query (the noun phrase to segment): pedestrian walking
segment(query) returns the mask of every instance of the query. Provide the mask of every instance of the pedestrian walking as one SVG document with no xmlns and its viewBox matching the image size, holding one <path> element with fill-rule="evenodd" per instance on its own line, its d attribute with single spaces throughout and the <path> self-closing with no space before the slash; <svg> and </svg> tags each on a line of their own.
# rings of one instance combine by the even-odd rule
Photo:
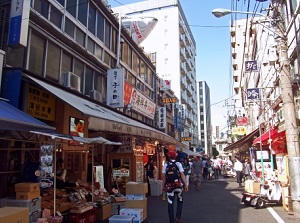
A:
<svg viewBox="0 0 300 223">
<path fill-rule="evenodd" d="M 150 180 L 154 179 L 154 174 L 155 168 L 153 162 L 154 162 L 152 158 L 150 158 L 144 167 L 146 174 L 146 178 L 148 185 L 148 195 L 151 195 L 150 186 Z"/>
<path fill-rule="evenodd" d="M 237 156 L 235 156 L 235 159 L 234 168 L 233 168 L 236 172 L 236 176 L 237 182 L 239 185 L 239 187 L 242 187 L 243 170 L 243 164 L 239 161 L 239 157 Z"/>
<path fill-rule="evenodd" d="M 184 158 L 184 161 L 182 165 L 183 165 L 184 173 L 184 174 L 186 178 L 186 182 L 188 187 L 189 185 L 189 180 L 191 172 L 191 166 L 189 161 L 187 157 L 185 160 Z"/>
<path fill-rule="evenodd" d="M 177 153 L 174 151 L 169 151 L 167 154 L 170 160 L 170 161 L 164 164 L 162 171 L 162 178 L 163 192 L 167 192 L 168 209 L 169 221 L 171 223 L 184 223 L 181 219 L 183 203 L 183 191 L 188 191 L 188 185 L 184 174 L 184 170 L 181 163 L 180 162 L 176 162 Z M 175 196 L 177 196 L 176 218 L 175 219 L 174 212 L 174 208 Z"/>
<path fill-rule="evenodd" d="M 192 177 L 193 175 L 193 181 L 195 185 L 197 191 L 198 190 L 199 192 L 201 184 L 201 180 L 203 173 L 203 165 L 202 161 L 201 161 L 199 156 L 196 156 L 192 165 L 191 172 Z"/>
<path fill-rule="evenodd" d="M 252 170 L 252 168 L 250 160 L 246 158 L 245 160 L 245 164 L 243 165 L 245 165 L 244 178 L 245 181 L 249 179 L 251 179 L 251 175 L 250 174 Z"/>
</svg>

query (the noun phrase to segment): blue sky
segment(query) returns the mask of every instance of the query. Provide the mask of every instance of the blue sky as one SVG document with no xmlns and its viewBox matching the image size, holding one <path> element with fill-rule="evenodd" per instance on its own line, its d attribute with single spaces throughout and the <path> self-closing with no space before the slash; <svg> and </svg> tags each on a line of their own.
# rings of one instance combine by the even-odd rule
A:
<svg viewBox="0 0 300 223">
<path fill-rule="evenodd" d="M 197 53 L 196 62 L 196 66 L 197 80 L 202 80 L 206 81 L 210 89 L 211 99 L 212 122 L 214 129 L 216 125 L 220 126 L 220 130 L 226 129 L 227 123 L 227 108 L 224 101 L 232 96 L 232 85 L 230 53 L 230 33 L 229 28 L 231 17 L 230 15 L 220 18 L 214 17 L 211 12 L 213 9 L 220 8 L 231 9 L 232 3 L 233 2 L 235 10 L 240 11 L 247 11 L 248 0 L 210 0 L 206 1 L 200 0 L 182 0 L 180 1 L 196 42 Z M 108 3 L 113 7 L 119 6 L 142 1 L 143 0 L 108 0 Z M 251 4 L 249 8 L 249 12 L 253 12 L 256 1 L 250 0 Z M 245 15 L 241 15 L 235 14 L 237 19 L 245 18 Z M 259 9 L 263 6 L 267 7 L 267 3 L 260 3 Z"/>
</svg>

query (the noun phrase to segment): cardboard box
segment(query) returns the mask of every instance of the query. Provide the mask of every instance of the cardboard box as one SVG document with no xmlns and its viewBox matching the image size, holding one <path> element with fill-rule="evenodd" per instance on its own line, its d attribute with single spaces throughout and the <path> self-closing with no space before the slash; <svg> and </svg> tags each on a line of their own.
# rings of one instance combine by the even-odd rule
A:
<svg viewBox="0 0 300 223">
<path fill-rule="evenodd" d="M 246 180 L 245 183 L 245 189 L 244 187 L 245 192 L 257 194 L 260 194 L 260 183 L 256 182 L 253 180 Z"/>
<path fill-rule="evenodd" d="M 96 218 L 97 222 L 98 220 L 102 221 L 107 219 L 112 216 L 112 205 L 110 204 L 106 204 L 106 205 L 99 207 L 96 209 Z"/>
<path fill-rule="evenodd" d="M 132 222 L 136 223 L 140 223 L 144 220 L 143 213 L 143 209 L 126 208 L 124 208 L 120 210 L 120 215 L 123 216 L 127 216 L 134 217 L 134 221 Z"/>
<path fill-rule="evenodd" d="M 148 192 L 148 183 L 127 183 L 126 186 L 126 194 L 147 194 Z"/>
<path fill-rule="evenodd" d="M 16 184 L 15 185 L 15 192 L 28 192 L 39 191 L 40 189 L 39 183 L 18 183 Z"/>
<path fill-rule="evenodd" d="M 126 194 L 126 200 L 142 200 L 146 198 L 146 195 L 144 194 Z"/>
<path fill-rule="evenodd" d="M 142 200 L 126 200 L 125 205 L 126 208 L 130 208 L 143 209 L 143 215 L 144 219 L 143 219 L 144 221 L 147 217 L 147 198 L 146 198 Z"/>
<path fill-rule="evenodd" d="M 7 223 L 29 223 L 29 210 L 28 208 L 18 207 L 2 207 L 4 208 L 0 208 L 0 222 Z"/>
<path fill-rule="evenodd" d="M 16 199 L 19 200 L 32 200 L 32 199 L 40 197 L 40 191 L 38 190 L 39 191 L 25 192 L 17 192 L 16 195 Z"/>
</svg>

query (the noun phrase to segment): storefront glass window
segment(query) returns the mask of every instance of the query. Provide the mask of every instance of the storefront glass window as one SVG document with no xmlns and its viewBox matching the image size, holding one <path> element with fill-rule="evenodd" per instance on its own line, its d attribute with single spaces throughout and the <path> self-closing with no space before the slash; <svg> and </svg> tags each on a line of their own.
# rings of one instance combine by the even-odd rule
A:
<svg viewBox="0 0 300 223">
<path fill-rule="evenodd" d="M 47 56 L 46 69 L 46 77 L 57 81 L 57 83 L 59 79 L 59 75 L 60 57 L 60 48 L 50 42 L 48 44 Z"/>
<path fill-rule="evenodd" d="M 89 18 L 88 27 L 89 31 L 95 35 L 96 19 L 96 10 L 92 4 L 90 4 L 89 11 Z"/>
<path fill-rule="evenodd" d="M 38 36 L 34 33 L 32 32 L 30 44 L 29 66 L 29 70 L 37 74 L 38 74 L 42 75 L 43 69 L 44 48 L 45 44 L 45 40 Z"/>
<path fill-rule="evenodd" d="M 88 5 L 88 1 L 84 0 L 79 0 L 78 3 L 78 19 L 85 27 L 87 24 L 87 13 Z"/>
<path fill-rule="evenodd" d="M 71 0 L 66 0 L 67 2 L 66 10 L 75 18 L 76 18 L 76 7 L 77 1 Z"/>
</svg>

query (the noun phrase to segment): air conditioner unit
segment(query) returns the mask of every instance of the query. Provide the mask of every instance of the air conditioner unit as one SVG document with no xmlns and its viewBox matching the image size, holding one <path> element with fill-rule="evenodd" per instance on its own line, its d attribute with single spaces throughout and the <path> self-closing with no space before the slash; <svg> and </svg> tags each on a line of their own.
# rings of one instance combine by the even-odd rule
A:
<svg viewBox="0 0 300 223">
<path fill-rule="evenodd" d="M 90 97 L 98 101 L 102 102 L 103 101 L 103 97 L 101 93 L 100 92 L 95 90 L 91 90 L 90 93 Z"/>
<path fill-rule="evenodd" d="M 68 72 L 63 74 L 63 85 L 72 89 L 76 90 L 80 92 L 80 77 L 75 74 L 71 72 Z"/>
</svg>

